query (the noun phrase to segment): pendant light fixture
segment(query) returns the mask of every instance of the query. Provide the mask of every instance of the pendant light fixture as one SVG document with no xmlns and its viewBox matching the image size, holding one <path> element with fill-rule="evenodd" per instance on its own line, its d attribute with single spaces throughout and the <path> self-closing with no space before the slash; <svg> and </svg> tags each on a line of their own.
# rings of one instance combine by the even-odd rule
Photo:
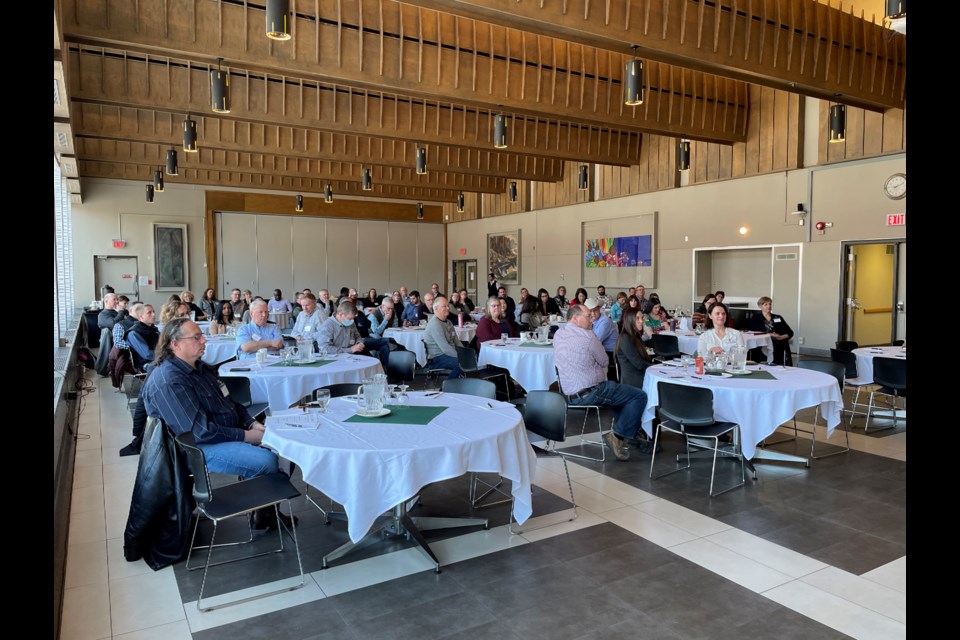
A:
<svg viewBox="0 0 960 640">
<path fill-rule="evenodd" d="M 371 172 L 369 168 L 363 168 L 362 173 L 362 191 L 373 191 L 372 177 Z"/>
<path fill-rule="evenodd" d="M 289 20 L 290 22 L 289 0 L 266 0 L 266 36 L 271 39 L 281 41 L 285 41 L 291 39 Z"/>
<path fill-rule="evenodd" d="M 146 203 L 154 203 L 154 186 L 152 183 L 148 183 L 145 185 L 146 189 Z"/>
<path fill-rule="evenodd" d="M 846 107 L 842 104 L 835 104 L 830 107 L 829 118 L 829 143 L 841 142 L 845 140 L 845 135 Z"/>
<path fill-rule="evenodd" d="M 417 205 L 417 218 L 418 220 L 422 220 L 424 216 L 423 202 L 418 202 Z"/>
<path fill-rule="evenodd" d="M 494 119 L 494 133 L 493 135 L 494 147 L 498 149 L 503 149 L 507 148 L 507 116 L 501 113 L 496 115 Z"/>
<path fill-rule="evenodd" d="M 518 198 L 518 190 L 516 181 L 511 181 L 509 187 L 509 196 L 510 202 L 517 202 Z"/>
<path fill-rule="evenodd" d="M 178 162 L 177 151 L 172 148 L 167 151 L 166 160 L 166 173 L 173 176 L 179 175 L 178 170 Z"/>
<path fill-rule="evenodd" d="M 677 161 L 678 171 L 687 171 L 690 167 L 690 141 L 685 139 L 680 139 L 678 143 L 678 150 Z"/>
<path fill-rule="evenodd" d="M 164 192 L 164 184 L 163 171 L 161 167 L 158 167 L 154 172 L 154 188 L 156 192 Z"/>
<path fill-rule="evenodd" d="M 299 193 L 295 198 L 295 212 L 303 212 L 304 208 L 303 207 L 303 196 Z"/>
<path fill-rule="evenodd" d="M 324 191 L 324 199 L 325 203 L 333 203 L 333 195 L 332 186 L 329 182 L 325 184 Z"/>
<path fill-rule="evenodd" d="M 585 191 L 588 189 L 589 185 L 588 168 L 586 164 L 582 164 L 579 166 L 578 185 L 578 190 Z"/>
<path fill-rule="evenodd" d="M 416 148 L 416 173 L 419 175 L 423 175 L 427 173 L 427 168 L 426 166 L 427 160 L 426 148 L 418 145 Z"/>
<path fill-rule="evenodd" d="M 186 152 L 198 152 L 197 139 L 197 124 L 188 113 L 183 122 L 183 150 Z"/>
<path fill-rule="evenodd" d="M 219 113 L 230 113 L 229 98 L 229 72 L 222 69 L 221 64 L 224 58 L 218 57 L 217 59 L 218 65 L 217 69 L 210 69 L 211 89 L 211 107 L 214 112 Z"/>
<path fill-rule="evenodd" d="M 457 213 L 463 213 L 465 209 L 465 197 L 463 193 L 464 192 L 460 192 L 457 198 L 457 202 L 456 209 Z"/>
<path fill-rule="evenodd" d="M 629 60 L 626 64 L 624 79 L 624 100 L 626 105 L 631 106 L 639 105 L 643 103 L 643 61 L 635 57 L 638 45 L 631 45 L 631 48 L 634 52 L 634 59 Z"/>
</svg>

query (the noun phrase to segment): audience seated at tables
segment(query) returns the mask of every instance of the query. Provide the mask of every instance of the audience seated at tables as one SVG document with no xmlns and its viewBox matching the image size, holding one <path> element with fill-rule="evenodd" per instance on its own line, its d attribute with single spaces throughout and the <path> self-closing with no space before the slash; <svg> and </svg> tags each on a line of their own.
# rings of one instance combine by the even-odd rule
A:
<svg viewBox="0 0 960 640">
<path fill-rule="evenodd" d="M 273 293 L 273 297 L 267 304 L 268 313 L 288 313 L 292 312 L 292 307 L 289 301 L 285 298 L 284 298 L 280 289 L 274 289 Z"/>
<path fill-rule="evenodd" d="M 449 300 L 450 310 L 450 320 L 455 324 L 461 323 L 461 317 L 464 324 L 471 320 L 468 309 L 461 301 L 461 296 L 459 292 L 453 291 L 450 296 Z"/>
<path fill-rule="evenodd" d="M 391 298 L 394 303 L 394 307 L 397 312 L 398 316 L 405 306 L 406 303 L 404 302 L 400 292 L 398 291 L 394 291 Z"/>
<path fill-rule="evenodd" d="M 550 296 L 548 291 L 544 288 L 540 288 L 537 293 L 538 309 L 545 318 L 552 314 L 559 314 L 560 310 L 555 299 Z"/>
<path fill-rule="evenodd" d="M 434 299 L 440 296 L 445 296 L 440 290 L 438 283 L 431 283 L 431 292 Z"/>
<path fill-rule="evenodd" d="M 258 350 L 262 348 L 274 351 L 278 351 L 284 347 L 284 342 L 278 325 L 268 322 L 269 313 L 266 302 L 262 300 L 254 300 L 250 308 L 250 322 L 239 327 L 236 333 L 236 340 L 238 347 L 238 359 L 247 359 L 254 358 Z"/>
<path fill-rule="evenodd" d="M 429 320 L 430 316 L 434 313 L 433 309 L 433 305 L 435 298 L 434 294 L 428 290 L 423 296 L 423 303 L 425 307 L 426 319 Z"/>
<path fill-rule="evenodd" d="M 692 314 L 691 320 L 694 327 L 698 324 L 702 323 L 706 326 L 708 310 L 711 306 L 717 302 L 715 294 L 711 293 L 707 293 L 704 297 L 700 305 L 696 306 Z"/>
<path fill-rule="evenodd" d="M 461 288 L 459 292 L 461 304 L 463 304 L 466 308 L 467 314 L 472 313 L 476 309 L 476 305 L 469 296 L 467 288 Z"/>
<path fill-rule="evenodd" d="M 652 305 L 649 299 L 645 295 L 646 288 L 644 284 L 637 284 L 635 296 L 636 295 L 640 303 L 640 308 L 642 313 L 649 313 L 650 309 Z"/>
<path fill-rule="evenodd" d="M 311 293 L 301 295 L 300 302 L 302 309 L 298 315 L 291 331 L 290 335 L 297 339 L 304 339 L 308 340 L 312 343 L 319 331 L 321 324 L 327 320 L 326 314 L 318 307 L 316 297 Z"/>
<path fill-rule="evenodd" d="M 527 288 L 525 287 L 521 287 L 519 299 L 516 302 L 516 306 L 513 311 L 513 319 L 517 322 L 523 322 L 520 318 L 523 311 L 524 302 L 531 297 Z"/>
<path fill-rule="evenodd" d="M 557 289 L 557 294 L 553 298 L 558 307 L 558 308 L 562 309 L 568 307 L 570 301 L 567 299 L 566 294 L 567 292 L 566 287 L 561 285 Z"/>
<path fill-rule="evenodd" d="M 407 304 L 410 302 L 408 294 L 408 289 L 404 286 L 400 286 L 399 292 L 401 297 L 402 307 L 400 307 L 405 309 Z"/>
<path fill-rule="evenodd" d="M 107 368 L 113 387 L 119 389 L 125 374 L 131 374 L 135 373 L 130 352 L 130 345 L 125 339 L 126 333 L 138 320 L 144 304 L 138 301 L 130 306 L 129 312 L 115 322 L 112 332 L 113 345 L 109 353 Z"/>
<path fill-rule="evenodd" d="M 325 347 L 327 352 L 331 354 L 348 353 L 361 353 L 364 349 L 362 338 L 355 324 L 357 313 L 356 305 L 348 299 L 344 299 L 338 306 L 334 316 L 330 317 L 320 326 L 320 330 L 316 339 L 318 346 Z"/>
<path fill-rule="evenodd" d="M 625 308 L 631 308 L 635 309 L 642 314 L 641 308 L 641 304 L 639 299 L 634 293 L 628 296 Z"/>
<path fill-rule="evenodd" d="M 323 288 L 318 291 L 317 297 L 318 307 L 325 313 L 328 318 L 333 316 L 336 310 L 336 308 L 328 290 L 329 289 Z"/>
<path fill-rule="evenodd" d="M 600 341 L 605 351 L 612 354 L 615 348 L 618 335 L 617 327 L 609 317 L 605 314 L 598 300 L 589 297 L 582 306 L 586 307 L 590 311 L 592 318 L 592 329 L 594 333 Z"/>
<path fill-rule="evenodd" d="M 203 296 L 199 302 L 199 306 L 203 312 L 205 317 L 212 320 L 216 314 L 220 304 L 216 297 L 216 292 L 214 288 L 209 288 L 204 291 Z"/>
<path fill-rule="evenodd" d="M 293 301 L 290 303 L 291 309 L 291 316 L 294 320 L 302 309 L 302 304 L 301 306 L 300 300 L 303 294 L 298 290 L 294 295 Z"/>
<path fill-rule="evenodd" d="M 425 304 L 420 301 L 420 296 L 418 290 L 412 290 L 408 297 L 409 301 L 403 311 L 401 317 L 404 326 L 418 326 L 421 320 L 427 320 L 427 308 Z"/>
<path fill-rule="evenodd" d="M 707 330 L 698 338 L 698 351 L 701 355 L 709 353 L 719 353 L 728 352 L 732 347 L 737 346 L 746 347 L 745 342 L 741 332 L 726 326 L 728 310 L 725 304 L 717 302 L 710 306 L 706 324 Z"/>
<path fill-rule="evenodd" d="M 627 308 L 623 315 L 623 329 L 617 341 L 615 352 L 619 365 L 621 383 L 630 385 L 639 388 L 643 388 L 643 380 L 646 369 L 653 364 L 652 359 L 644 342 L 644 316 L 636 309 Z"/>
<path fill-rule="evenodd" d="M 237 320 L 242 322 L 242 319 L 249 306 L 246 300 L 242 296 L 240 288 L 231 289 L 230 300 L 234 316 Z"/>
<path fill-rule="evenodd" d="M 392 298 L 388 297 L 384 297 L 378 307 L 374 307 L 367 310 L 370 323 L 370 336 L 374 338 L 383 338 L 386 330 L 390 328 L 399 328 L 401 324 L 399 316 L 395 310 L 395 304 Z"/>
<path fill-rule="evenodd" d="M 520 323 L 526 325 L 529 330 L 535 330 L 547 322 L 545 317 L 540 310 L 540 306 L 537 298 L 528 295 L 524 300 L 521 308 L 520 317 Z"/>
<path fill-rule="evenodd" d="M 237 328 L 241 325 L 240 321 L 234 314 L 232 303 L 230 300 L 225 300 L 218 308 L 209 326 L 209 334 L 214 335 L 223 334 L 227 333 L 230 327 Z"/>
<path fill-rule="evenodd" d="M 580 287 L 576 289 L 574 297 L 570 302 L 570 305 L 578 304 L 581 305 L 587 300 L 588 296 L 585 288 Z"/>
<path fill-rule="evenodd" d="M 98 315 L 98 327 L 101 329 L 108 329 L 112 331 L 114 325 L 118 314 L 117 308 L 118 300 L 117 294 L 112 292 L 104 295 L 102 302 L 103 308 Z"/>
<path fill-rule="evenodd" d="M 623 312 L 625 310 L 627 303 L 627 293 L 620 291 L 616 297 L 616 301 L 610 307 L 610 319 L 616 324 L 620 325 Z"/>
<path fill-rule="evenodd" d="M 161 308 L 159 320 L 160 324 L 164 325 L 175 318 L 182 317 L 189 317 L 189 308 L 185 303 L 174 300 L 168 300 Z"/>
<path fill-rule="evenodd" d="M 772 364 L 788 366 L 793 366 L 792 355 L 789 342 L 795 333 L 779 314 L 772 313 L 772 299 L 767 296 L 761 296 L 757 302 L 760 312 L 752 315 L 750 319 L 749 330 L 768 334 L 771 338 L 773 345 L 773 357 Z"/>
<path fill-rule="evenodd" d="M 597 294 L 595 298 L 602 306 L 609 307 L 611 303 L 610 297 L 606 295 L 605 285 L 597 285 Z"/>
<path fill-rule="evenodd" d="M 594 314 L 586 305 L 575 305 L 568 310 L 567 322 L 554 334 L 555 360 L 561 386 L 571 405 L 593 405 L 610 407 L 615 418 L 612 430 L 603 437 L 619 461 L 626 461 L 630 456 L 624 440 L 635 440 L 640 429 L 642 416 L 647 403 L 647 395 L 642 389 L 608 380 L 609 358 L 603 345 L 592 330 Z M 599 308 L 595 300 L 590 301 Z"/>
<path fill-rule="evenodd" d="M 497 295 L 501 298 L 504 305 L 505 305 L 503 311 L 505 315 L 513 321 L 515 321 L 517 316 L 516 314 L 517 308 L 516 303 L 513 298 L 508 295 L 504 286 L 499 286 Z"/>
<path fill-rule="evenodd" d="M 138 372 L 143 371 L 148 363 L 153 360 L 160 333 L 155 325 L 156 319 L 156 313 L 153 305 L 145 304 L 140 312 L 139 318 L 124 335 L 124 340 L 129 344 L 134 368 Z"/>
<path fill-rule="evenodd" d="M 364 309 L 371 308 L 376 308 L 379 304 L 377 291 L 374 287 L 368 290 L 366 297 L 360 302 L 360 307 Z"/>
<path fill-rule="evenodd" d="M 456 347 L 464 345 L 456 336 L 456 332 L 451 323 L 447 321 L 449 314 L 449 304 L 445 296 L 437 296 L 434 302 L 434 312 L 429 320 L 423 336 L 423 342 L 426 352 L 429 369 L 446 369 L 450 371 L 448 378 L 458 378 L 462 376 Z"/>
<path fill-rule="evenodd" d="M 190 312 L 194 312 L 194 321 L 201 321 L 209 319 L 204 312 L 203 309 L 194 302 L 195 297 L 192 291 L 183 291 L 180 295 L 181 301 L 188 306 Z"/>
<path fill-rule="evenodd" d="M 251 302 L 248 306 L 246 311 L 245 311 L 241 320 L 241 324 L 246 324 L 250 322 L 251 318 L 250 313 L 250 307 L 252 303 L 258 301 L 266 303 L 265 299 L 258 295 L 253 297 Z"/>
<path fill-rule="evenodd" d="M 651 308 L 650 312 L 643 315 L 643 322 L 644 340 L 648 345 L 652 345 L 653 335 L 657 334 L 666 329 L 662 320 L 662 307 L 657 301 Z"/>
<path fill-rule="evenodd" d="M 476 330 L 477 346 L 478 351 L 481 343 L 491 340 L 499 340 L 503 333 L 514 338 L 519 337 L 518 329 L 515 324 L 510 321 L 505 314 L 505 306 L 503 300 L 496 296 L 488 298 L 486 312 L 483 318 L 478 322 Z"/>
</svg>

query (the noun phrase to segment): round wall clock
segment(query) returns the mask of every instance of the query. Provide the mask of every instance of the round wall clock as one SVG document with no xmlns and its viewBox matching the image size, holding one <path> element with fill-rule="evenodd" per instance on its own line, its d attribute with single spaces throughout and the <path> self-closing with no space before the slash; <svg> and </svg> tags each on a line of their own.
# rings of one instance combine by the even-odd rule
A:
<svg viewBox="0 0 960 640">
<path fill-rule="evenodd" d="M 889 198 L 897 200 L 904 198 L 906 195 L 906 175 L 903 173 L 895 173 L 888 178 L 885 182 L 883 188 L 885 195 Z"/>
</svg>

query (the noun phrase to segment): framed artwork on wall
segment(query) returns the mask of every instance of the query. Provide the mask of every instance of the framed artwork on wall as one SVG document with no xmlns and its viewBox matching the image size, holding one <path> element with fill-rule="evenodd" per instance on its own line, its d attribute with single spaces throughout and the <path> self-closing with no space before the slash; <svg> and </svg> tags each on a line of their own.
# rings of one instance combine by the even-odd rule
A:
<svg viewBox="0 0 960 640">
<path fill-rule="evenodd" d="M 518 284 L 520 280 L 520 230 L 487 234 L 487 259 L 488 273 L 492 273 L 497 281 L 502 284 Z"/>
<path fill-rule="evenodd" d="M 188 258 L 187 225 L 174 223 L 153 223 L 154 261 L 156 276 L 155 291 L 182 291 L 188 288 Z"/>
</svg>

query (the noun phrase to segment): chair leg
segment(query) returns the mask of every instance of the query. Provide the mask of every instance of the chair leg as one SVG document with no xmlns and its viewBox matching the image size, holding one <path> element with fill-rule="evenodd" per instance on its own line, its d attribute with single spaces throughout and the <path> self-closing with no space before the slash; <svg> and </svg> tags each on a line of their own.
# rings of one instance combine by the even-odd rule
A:
<svg viewBox="0 0 960 640">
<path fill-rule="evenodd" d="M 578 517 L 578 513 L 573 491 L 572 484 L 566 459 L 567 455 L 558 451 L 554 452 L 561 457 L 563 461 L 572 507 L 573 515 L 566 521 L 573 521 Z M 514 528 L 515 519 L 513 513 L 513 504 L 511 507 L 511 514 L 508 529 L 511 534 L 520 534 L 525 533 L 550 526 L 554 523 L 544 525 L 540 527 L 536 527 L 525 529 L 521 527 Z"/>
</svg>

